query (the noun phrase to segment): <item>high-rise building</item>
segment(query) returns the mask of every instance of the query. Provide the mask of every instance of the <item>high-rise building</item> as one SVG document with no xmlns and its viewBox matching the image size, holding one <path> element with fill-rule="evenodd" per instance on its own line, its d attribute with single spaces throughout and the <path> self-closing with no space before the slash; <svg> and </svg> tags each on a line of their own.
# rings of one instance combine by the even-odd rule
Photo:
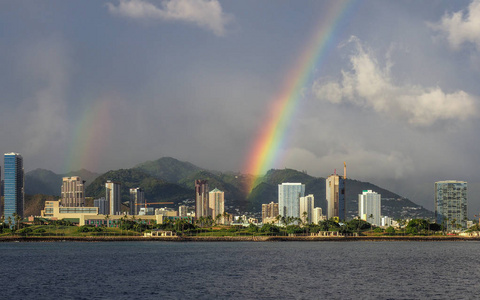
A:
<svg viewBox="0 0 480 300">
<path fill-rule="evenodd" d="M 111 181 L 112 180 L 107 180 L 106 185 L 105 183 L 106 191 L 106 200 L 108 203 L 109 207 L 109 211 L 108 213 L 112 215 L 120 215 L 121 213 L 121 188 L 120 190 L 121 185 L 120 183 Z"/>
<path fill-rule="evenodd" d="M 304 197 L 305 191 L 305 185 L 301 183 L 283 183 L 278 185 L 278 191 L 279 215 L 283 217 L 291 217 L 300 218 L 300 197 Z"/>
<path fill-rule="evenodd" d="M 143 189 L 139 187 L 135 188 L 130 188 L 130 202 L 129 200 L 130 208 L 130 214 L 133 215 L 138 215 L 140 208 L 141 204 L 145 204 L 145 200 L 144 193 Z"/>
<path fill-rule="evenodd" d="M 213 220 L 217 220 L 217 215 L 221 215 L 219 220 L 221 224 L 223 224 L 224 202 L 224 192 L 216 188 L 215 189 L 209 192 L 209 215 L 211 215 L 213 219 Z"/>
<path fill-rule="evenodd" d="M 326 220 L 326 216 L 324 215 L 321 207 L 315 207 L 314 210 L 313 214 L 313 218 L 312 222 L 315 224 L 317 224 L 321 221 L 322 221 Z"/>
<path fill-rule="evenodd" d="M 310 194 L 304 197 L 300 197 L 300 217 L 304 223 L 312 223 L 313 221 L 314 200 L 314 194 Z"/>
<path fill-rule="evenodd" d="M 262 221 L 264 224 L 267 223 L 274 221 L 279 214 L 279 204 L 272 201 L 271 203 L 267 204 L 262 204 Z"/>
<path fill-rule="evenodd" d="M 381 195 L 371 190 L 363 190 L 362 194 L 358 194 L 358 215 L 361 219 L 370 223 L 376 226 L 382 226 L 381 215 Z"/>
<path fill-rule="evenodd" d="M 203 216 L 204 217 L 208 216 L 209 203 L 208 182 L 207 180 L 195 180 L 195 217 L 197 220 L 201 217 Z"/>
<path fill-rule="evenodd" d="M 437 224 L 443 224 L 449 231 L 462 228 L 466 228 L 467 214 L 467 182 L 464 181 L 449 180 L 445 181 L 441 181 L 435 182 L 435 216 Z"/>
<path fill-rule="evenodd" d="M 179 208 L 179 214 L 177 214 L 181 217 L 187 217 L 188 209 L 189 208 L 185 205 L 180 205 Z"/>
<path fill-rule="evenodd" d="M 109 208 L 108 203 L 105 197 L 102 197 L 98 199 L 94 199 L 94 207 L 98 208 L 98 214 L 104 215 L 108 214 Z"/>
<path fill-rule="evenodd" d="M 24 178 L 23 159 L 21 155 L 17 153 L 5 153 L 4 158 L 4 171 L 5 175 L 4 184 L 4 216 L 7 223 L 10 216 L 12 223 L 16 223 L 14 213 L 21 217 L 24 217 Z"/>
<path fill-rule="evenodd" d="M 329 219 L 338 217 L 340 221 L 341 220 L 346 220 L 346 212 L 345 189 L 345 177 L 342 177 L 336 174 L 331 174 L 326 180 L 326 199 L 328 208 L 327 209 L 327 216 Z"/>
<path fill-rule="evenodd" d="M 61 189 L 61 205 L 64 207 L 85 207 L 85 189 L 84 185 L 85 181 L 84 181 L 78 176 L 74 176 L 70 177 L 63 177 Z"/>
</svg>

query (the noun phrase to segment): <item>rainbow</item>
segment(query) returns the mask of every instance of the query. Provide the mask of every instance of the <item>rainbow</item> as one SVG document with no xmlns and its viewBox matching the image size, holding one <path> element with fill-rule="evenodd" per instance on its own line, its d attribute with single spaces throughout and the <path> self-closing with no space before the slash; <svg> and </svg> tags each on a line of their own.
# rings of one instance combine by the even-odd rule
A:
<svg viewBox="0 0 480 300">
<path fill-rule="evenodd" d="M 109 135 L 111 129 L 112 119 L 110 114 L 112 101 L 107 99 L 103 99 L 97 101 L 86 109 L 81 115 L 74 128 L 71 141 L 69 145 L 64 166 L 64 172 L 76 171 L 85 168 L 93 171 L 97 171 L 99 161 Z"/>
<path fill-rule="evenodd" d="M 266 121 L 250 149 L 250 151 L 243 169 L 243 173 L 253 175 L 247 184 L 248 192 L 253 189 L 259 176 L 266 173 L 274 164 L 279 158 L 281 150 L 288 136 L 287 132 L 290 122 L 294 117 L 299 107 L 300 101 L 302 97 L 302 90 L 309 82 L 315 69 L 320 67 L 336 44 L 335 38 L 342 27 L 341 25 L 348 23 L 341 20 L 349 20 L 357 1 L 331 1 L 327 12 L 322 15 L 327 16 L 320 20 L 313 36 L 292 69 L 288 74 L 283 88 L 278 96 L 274 98 L 271 104 Z"/>
</svg>

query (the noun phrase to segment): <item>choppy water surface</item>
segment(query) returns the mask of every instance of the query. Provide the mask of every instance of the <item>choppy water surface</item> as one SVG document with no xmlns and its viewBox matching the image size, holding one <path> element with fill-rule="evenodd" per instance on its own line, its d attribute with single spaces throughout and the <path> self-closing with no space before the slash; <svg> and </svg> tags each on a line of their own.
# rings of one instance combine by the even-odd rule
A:
<svg viewBox="0 0 480 300">
<path fill-rule="evenodd" d="M 0 299 L 161 299 L 210 299 L 379 299 L 478 299 L 480 290 L 480 260 L 479 256 L 480 242 L 266 242 L 262 243 L 244 242 L 105 242 L 91 243 L 69 242 L 49 243 L 0 243 Z"/>
</svg>

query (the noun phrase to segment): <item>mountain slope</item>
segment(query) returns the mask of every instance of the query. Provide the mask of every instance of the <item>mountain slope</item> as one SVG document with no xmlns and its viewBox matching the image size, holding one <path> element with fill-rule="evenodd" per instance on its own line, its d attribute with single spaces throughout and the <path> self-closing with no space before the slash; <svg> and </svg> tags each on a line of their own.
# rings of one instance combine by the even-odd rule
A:
<svg viewBox="0 0 480 300">
<path fill-rule="evenodd" d="M 316 178 L 295 170 L 289 169 L 281 170 L 270 170 L 263 178 L 258 181 L 262 182 L 256 186 L 247 198 L 248 202 L 247 209 L 251 211 L 257 212 L 261 211 L 261 205 L 272 202 L 278 202 L 278 184 L 285 182 L 299 182 L 305 184 L 305 195 L 314 194 L 315 207 L 321 207 L 325 215 L 326 213 L 327 205 L 325 197 L 326 191 L 325 182 L 325 178 Z M 382 215 L 386 215 L 395 219 L 400 218 L 407 218 L 418 217 L 433 218 L 433 213 L 405 198 L 399 195 L 377 186 L 368 182 L 362 182 L 357 180 L 347 179 L 346 184 L 346 198 L 347 216 L 352 217 L 358 215 L 358 194 L 361 194 L 363 190 L 372 190 L 382 195 Z"/>
<path fill-rule="evenodd" d="M 300 182 L 306 185 L 306 195 L 313 194 L 315 198 L 315 207 L 321 207 L 326 214 L 327 204 L 325 198 L 325 178 L 311 176 L 303 172 L 291 169 L 271 170 L 264 176 L 259 178 L 254 189 L 249 194 L 247 188 L 250 176 L 237 173 L 224 173 L 206 170 L 187 162 L 183 162 L 170 157 L 164 157 L 154 161 L 148 161 L 129 169 L 110 171 L 101 175 L 85 170 L 81 170 L 61 175 L 48 170 L 39 169 L 26 173 L 26 194 L 60 195 L 62 177 L 78 175 L 87 181 L 86 195 L 96 198 L 105 196 L 105 183 L 108 179 L 122 182 L 122 201 L 129 201 L 129 188 L 141 186 L 145 191 L 147 200 L 151 202 L 175 202 L 176 207 L 182 200 L 194 198 L 194 180 L 199 179 L 209 180 L 209 190 L 217 188 L 225 192 L 225 207 L 227 211 L 232 213 L 236 210 L 258 214 L 261 212 L 261 205 L 272 202 L 278 202 L 278 184 L 285 182 Z M 382 214 L 395 218 L 423 217 L 432 218 L 433 213 L 397 194 L 370 183 L 351 179 L 347 179 L 346 185 L 347 209 L 347 215 L 351 217 L 357 215 L 358 203 L 358 195 L 364 190 L 372 190 L 382 194 Z"/>
<path fill-rule="evenodd" d="M 203 169 L 192 164 L 188 162 L 183 162 L 173 158 L 169 157 L 164 157 L 154 161 L 148 161 L 140 164 L 134 167 L 134 169 L 137 169 L 153 176 L 154 177 L 173 183 L 177 183 L 183 179 L 205 169 Z"/>
<path fill-rule="evenodd" d="M 83 169 L 76 171 L 71 172 L 64 174 L 57 174 L 49 170 L 39 168 L 29 172 L 25 173 L 25 193 L 30 195 L 39 194 L 60 196 L 61 192 L 62 180 L 63 177 L 80 176 L 84 181 L 85 179 L 87 185 L 100 175 L 99 174 Z"/>
<path fill-rule="evenodd" d="M 129 201 L 129 189 L 131 188 L 140 187 L 144 189 L 147 202 L 174 202 L 176 206 L 183 200 L 193 197 L 194 191 L 176 184 L 166 182 L 136 169 L 122 169 L 118 170 L 110 171 L 96 178 L 86 189 L 86 196 L 97 198 L 105 197 L 105 182 L 108 180 L 116 181 L 121 183 L 122 202 Z"/>
</svg>

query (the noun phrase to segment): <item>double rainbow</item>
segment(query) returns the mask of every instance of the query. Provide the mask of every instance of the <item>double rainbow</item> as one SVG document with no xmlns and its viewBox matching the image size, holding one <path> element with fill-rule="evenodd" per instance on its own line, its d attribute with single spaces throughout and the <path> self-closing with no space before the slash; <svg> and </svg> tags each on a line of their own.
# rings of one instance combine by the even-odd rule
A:
<svg viewBox="0 0 480 300">
<path fill-rule="evenodd" d="M 299 104 L 302 97 L 302 90 L 310 81 L 312 74 L 315 69 L 320 67 L 336 44 L 335 39 L 342 26 L 348 23 L 357 1 L 331 1 L 323 18 L 319 22 L 317 29 L 294 66 L 287 77 L 281 93 L 273 99 L 272 106 L 268 112 L 267 120 L 255 140 L 244 165 L 243 173 L 253 175 L 247 184 L 248 192 L 254 188 L 257 178 L 273 166 L 275 162 L 279 160 L 279 155 L 288 136 L 287 131 L 291 121 L 294 117 L 299 108 Z"/>
</svg>

